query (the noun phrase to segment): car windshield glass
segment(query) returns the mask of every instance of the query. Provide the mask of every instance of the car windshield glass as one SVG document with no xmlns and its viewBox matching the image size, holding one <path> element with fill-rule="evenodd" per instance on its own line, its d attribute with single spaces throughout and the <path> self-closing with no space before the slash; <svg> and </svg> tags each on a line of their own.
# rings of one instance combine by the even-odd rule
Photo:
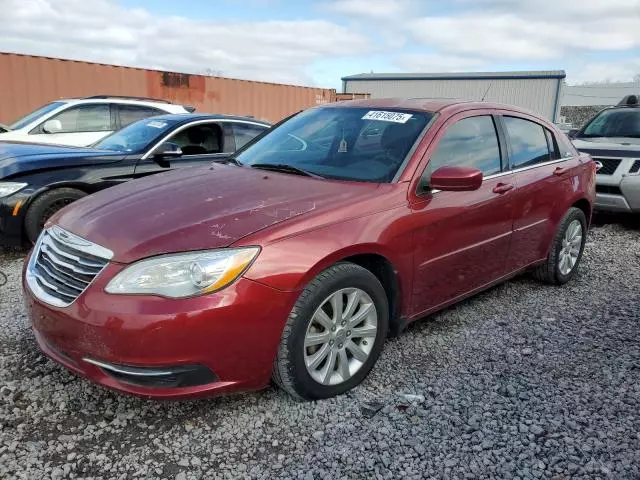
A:
<svg viewBox="0 0 640 480">
<path fill-rule="evenodd" d="M 433 113 L 399 110 L 386 110 L 373 108 L 326 107 L 311 109 L 295 116 L 270 132 L 237 155 L 237 160 L 243 164 L 256 167 L 262 164 L 274 166 L 290 166 L 321 177 L 346 180 L 373 182 L 391 182 L 423 130 L 432 117 Z"/>
<path fill-rule="evenodd" d="M 589 123 L 580 136 L 585 137 L 623 137 L 640 138 L 640 108 L 621 108 L 619 109 L 612 109 L 603 111 Z"/>
<path fill-rule="evenodd" d="M 8 127 L 12 130 L 20 129 L 37 120 L 48 113 L 66 104 L 64 102 L 56 101 L 43 106 L 23 117 L 19 119 Z"/>
<path fill-rule="evenodd" d="M 148 118 L 131 124 L 124 128 L 112 134 L 93 145 L 94 148 L 101 149 L 119 151 L 130 153 L 140 153 L 144 152 L 154 144 L 160 137 L 165 135 L 177 122 L 177 120 L 172 120 L 153 118 Z"/>
</svg>

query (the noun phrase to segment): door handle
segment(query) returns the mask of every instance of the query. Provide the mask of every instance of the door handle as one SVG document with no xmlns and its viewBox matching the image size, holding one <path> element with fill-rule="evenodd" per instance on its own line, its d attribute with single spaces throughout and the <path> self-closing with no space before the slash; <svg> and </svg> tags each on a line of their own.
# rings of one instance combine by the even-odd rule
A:
<svg viewBox="0 0 640 480">
<path fill-rule="evenodd" d="M 493 192 L 499 194 L 503 194 L 513 189 L 515 187 L 511 184 L 499 183 L 493 188 Z"/>
<path fill-rule="evenodd" d="M 557 167 L 553 172 L 554 175 L 559 176 L 563 175 L 569 171 L 569 168 Z"/>
</svg>

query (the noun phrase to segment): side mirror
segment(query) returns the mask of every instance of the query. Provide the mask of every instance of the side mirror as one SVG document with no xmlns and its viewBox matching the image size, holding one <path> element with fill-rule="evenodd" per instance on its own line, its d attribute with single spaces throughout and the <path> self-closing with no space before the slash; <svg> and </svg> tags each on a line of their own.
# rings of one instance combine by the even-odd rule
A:
<svg viewBox="0 0 640 480">
<path fill-rule="evenodd" d="M 567 136 L 571 139 L 575 138 L 579 131 L 579 129 L 570 129 L 568 133 L 567 132 Z"/>
<path fill-rule="evenodd" d="M 51 120 L 49 120 L 44 123 L 42 129 L 44 133 L 48 134 L 52 134 L 59 133 L 62 129 L 62 125 L 60 121 L 55 119 Z"/>
<path fill-rule="evenodd" d="M 179 157 L 183 155 L 181 148 L 177 144 L 169 142 L 165 142 L 156 148 L 153 154 L 154 158 L 159 158 L 164 159 L 175 158 Z"/>
<path fill-rule="evenodd" d="M 429 188 L 445 191 L 471 191 L 479 189 L 483 181 L 483 174 L 479 169 L 466 167 L 443 166 L 432 172 L 429 184 Z"/>
</svg>

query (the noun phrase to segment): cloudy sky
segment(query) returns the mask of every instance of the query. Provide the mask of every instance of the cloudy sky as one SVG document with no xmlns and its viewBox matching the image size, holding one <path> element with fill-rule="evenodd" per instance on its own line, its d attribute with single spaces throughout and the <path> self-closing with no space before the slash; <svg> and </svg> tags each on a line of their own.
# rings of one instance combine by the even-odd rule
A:
<svg viewBox="0 0 640 480">
<path fill-rule="evenodd" d="M 640 0 L 208 0 L 0 0 L 0 51 L 49 56 L 196 73 L 208 72 L 232 77 L 339 88 L 341 76 L 365 72 L 437 72 L 547 69 L 566 69 L 569 83 L 608 80 L 630 81 L 640 70 Z"/>
</svg>

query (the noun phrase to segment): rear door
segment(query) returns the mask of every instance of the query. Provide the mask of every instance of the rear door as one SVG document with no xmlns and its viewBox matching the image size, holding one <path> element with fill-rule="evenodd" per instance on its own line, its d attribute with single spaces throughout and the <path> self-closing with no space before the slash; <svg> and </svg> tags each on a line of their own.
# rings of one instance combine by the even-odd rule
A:
<svg viewBox="0 0 640 480">
<path fill-rule="evenodd" d="M 116 123 L 117 129 L 123 128 L 128 125 L 136 121 L 153 116 L 164 114 L 167 113 L 156 108 L 141 105 L 127 104 L 114 104 L 114 109 L 116 113 Z"/>
<path fill-rule="evenodd" d="M 513 238 L 511 252 L 509 258 L 509 269 L 514 271 L 546 257 L 550 243 L 558 222 L 566 210 L 566 205 L 573 196 L 573 182 L 572 175 L 580 165 L 579 158 L 574 158 L 572 150 L 563 147 L 563 143 L 552 131 L 532 117 L 511 112 L 503 112 L 499 119 L 503 128 L 508 148 L 508 170 L 514 174 L 519 188 L 516 197 Z"/>
<path fill-rule="evenodd" d="M 485 176 L 480 189 L 473 191 L 427 191 L 419 195 L 419 201 L 412 205 L 414 220 L 417 225 L 415 236 L 415 253 L 414 312 L 419 313 L 434 309 L 492 283 L 505 275 L 507 258 L 510 246 L 516 193 L 517 189 L 514 176 L 503 170 L 506 154 L 499 137 L 496 121 L 489 110 L 466 112 L 453 117 L 441 129 L 434 140 L 435 146 L 423 175 L 427 179 L 433 171 L 442 166 L 468 166 L 480 169 Z"/>
</svg>

